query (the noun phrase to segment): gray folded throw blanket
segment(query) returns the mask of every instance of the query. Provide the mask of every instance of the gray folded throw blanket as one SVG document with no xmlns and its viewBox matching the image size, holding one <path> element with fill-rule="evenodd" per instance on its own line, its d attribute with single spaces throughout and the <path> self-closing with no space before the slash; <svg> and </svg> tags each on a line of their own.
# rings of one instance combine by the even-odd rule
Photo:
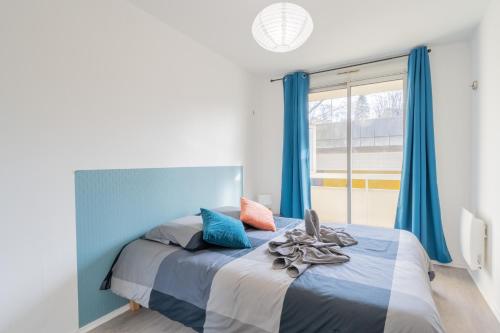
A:
<svg viewBox="0 0 500 333">
<path fill-rule="evenodd" d="M 268 249 L 271 254 L 277 256 L 272 265 L 273 269 L 286 269 L 287 273 L 293 278 L 297 277 L 313 264 L 332 264 L 343 263 L 349 261 L 350 257 L 341 251 L 341 247 L 349 246 L 357 244 L 356 240 L 341 228 L 334 228 L 326 226 L 320 226 L 317 214 L 312 210 L 306 210 L 305 219 L 305 230 L 299 229 L 294 229 L 286 232 L 281 238 L 269 242 Z"/>
</svg>

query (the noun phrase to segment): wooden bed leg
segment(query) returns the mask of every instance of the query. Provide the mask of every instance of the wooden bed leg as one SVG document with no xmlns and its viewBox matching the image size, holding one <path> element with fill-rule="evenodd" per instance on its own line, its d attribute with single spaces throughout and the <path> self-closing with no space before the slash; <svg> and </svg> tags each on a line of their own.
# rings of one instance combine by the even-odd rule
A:
<svg viewBox="0 0 500 333">
<path fill-rule="evenodd" d="M 129 300 L 129 307 L 130 311 L 134 312 L 139 310 L 140 309 L 140 305 L 137 303 L 131 300 Z"/>
</svg>

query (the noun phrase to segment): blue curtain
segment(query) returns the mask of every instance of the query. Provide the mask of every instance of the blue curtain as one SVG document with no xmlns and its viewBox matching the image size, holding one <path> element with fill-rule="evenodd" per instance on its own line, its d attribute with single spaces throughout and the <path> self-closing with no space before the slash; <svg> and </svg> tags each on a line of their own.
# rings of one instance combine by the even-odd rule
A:
<svg viewBox="0 0 500 333">
<path fill-rule="evenodd" d="M 408 87 L 405 132 L 401 186 L 397 210 L 395 227 L 410 231 L 417 236 L 431 258 L 443 263 L 451 263 L 451 257 L 447 248 L 442 227 L 437 181 L 433 121 L 433 111 L 431 79 L 429 60 L 427 47 L 419 47 L 411 51 L 408 61 L 408 78 L 407 83 Z"/>
<path fill-rule="evenodd" d="M 303 72 L 298 72 L 284 76 L 283 80 L 284 94 L 284 127 L 283 150 L 282 175 L 281 201 L 280 214 L 285 217 L 300 218 L 304 218 L 304 211 L 311 206 L 310 181 L 309 140 L 308 104 L 309 82 L 309 78 L 307 74 Z"/>
</svg>

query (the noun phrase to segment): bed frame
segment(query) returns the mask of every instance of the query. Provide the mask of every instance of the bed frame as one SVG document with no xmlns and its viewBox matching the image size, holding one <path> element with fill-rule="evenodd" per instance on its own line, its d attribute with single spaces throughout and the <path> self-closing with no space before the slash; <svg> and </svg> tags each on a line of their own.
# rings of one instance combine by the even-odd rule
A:
<svg viewBox="0 0 500 333">
<path fill-rule="evenodd" d="M 131 312 L 135 312 L 139 310 L 141 306 L 139 306 L 141 305 L 132 300 L 129 300 L 129 309 Z"/>
</svg>

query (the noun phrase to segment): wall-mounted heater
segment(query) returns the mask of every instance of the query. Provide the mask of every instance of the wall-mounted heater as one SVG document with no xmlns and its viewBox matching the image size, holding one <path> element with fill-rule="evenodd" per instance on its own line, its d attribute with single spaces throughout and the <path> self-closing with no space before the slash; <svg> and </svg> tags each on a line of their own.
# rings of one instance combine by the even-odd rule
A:
<svg viewBox="0 0 500 333">
<path fill-rule="evenodd" d="M 477 218 L 469 211 L 464 208 L 463 207 L 461 217 L 461 248 L 463 256 L 466 262 L 471 270 L 477 270 L 482 268 L 484 264 L 485 253 L 486 229 L 486 224 L 481 220 Z"/>
</svg>

